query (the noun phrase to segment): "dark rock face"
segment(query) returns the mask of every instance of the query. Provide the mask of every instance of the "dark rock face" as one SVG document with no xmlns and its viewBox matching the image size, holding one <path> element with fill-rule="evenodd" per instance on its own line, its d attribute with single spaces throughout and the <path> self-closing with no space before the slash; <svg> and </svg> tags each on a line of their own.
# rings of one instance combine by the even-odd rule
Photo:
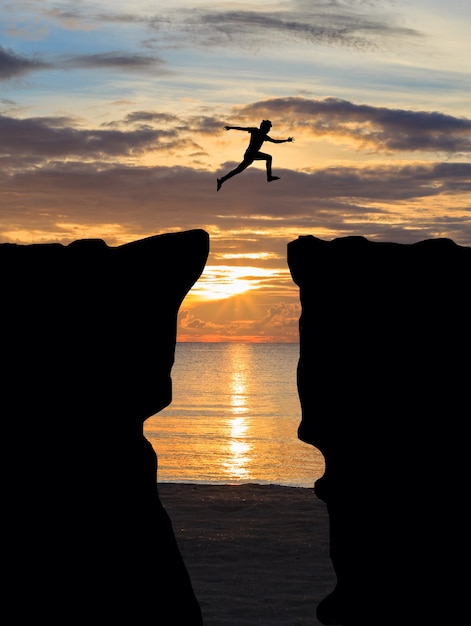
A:
<svg viewBox="0 0 471 626">
<path fill-rule="evenodd" d="M 328 504 L 331 556 L 338 580 L 335 590 L 318 606 L 318 618 L 324 624 L 360 625 L 397 624 L 471 624 L 470 588 L 471 536 L 470 490 L 471 460 L 468 435 L 470 424 L 471 325 L 470 304 L 471 250 L 444 239 L 428 240 L 413 244 L 373 243 L 361 237 L 340 238 L 329 242 L 307 236 L 288 243 L 288 263 L 294 281 L 300 288 L 301 305 L 298 386 L 302 409 L 299 438 L 319 449 L 325 457 L 326 472 L 315 485 L 316 494 Z"/>
<path fill-rule="evenodd" d="M 167 515 L 159 499 L 156 480 L 157 458 L 142 429 L 145 420 L 171 403 L 171 370 L 174 359 L 177 314 L 182 301 L 203 270 L 209 251 L 209 236 L 201 230 L 159 235 L 110 249 L 102 240 L 81 240 L 68 245 L 0 245 L 0 265 L 2 269 L 2 418 L 4 459 L 2 499 L 2 526 L 3 606 L 9 623 L 89 624 L 202 624 L 201 613 Z"/>
</svg>

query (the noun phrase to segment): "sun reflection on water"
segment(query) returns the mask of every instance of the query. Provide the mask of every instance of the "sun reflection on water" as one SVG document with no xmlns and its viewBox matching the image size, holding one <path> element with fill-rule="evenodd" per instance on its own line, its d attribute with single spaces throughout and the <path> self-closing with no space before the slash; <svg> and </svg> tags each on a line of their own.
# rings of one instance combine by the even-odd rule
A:
<svg viewBox="0 0 471 626">
<path fill-rule="evenodd" d="M 310 487 L 325 473 L 324 458 L 318 450 L 300 441 L 297 436 L 301 413 L 296 381 L 296 372 L 299 356 L 299 346 L 288 344 L 203 344 L 182 343 L 177 345 L 175 365 L 172 371 L 173 398 L 170 405 L 145 422 L 145 433 L 158 457 L 158 481 L 163 482 L 195 482 L 228 484 L 263 483 Z"/>
<path fill-rule="evenodd" d="M 246 480 L 250 478 L 251 445 L 248 440 L 249 428 L 247 399 L 248 389 L 247 373 L 249 369 L 247 361 L 249 352 L 245 350 L 243 345 L 234 345 L 231 351 L 230 384 L 230 416 L 227 421 L 228 453 L 228 458 L 223 464 L 225 473 L 232 479 Z"/>
<path fill-rule="evenodd" d="M 246 385 L 245 373 L 242 371 L 236 371 L 232 373 L 231 384 L 231 395 L 230 399 L 231 413 L 235 415 L 246 413 L 248 410 L 247 406 Z"/>
</svg>

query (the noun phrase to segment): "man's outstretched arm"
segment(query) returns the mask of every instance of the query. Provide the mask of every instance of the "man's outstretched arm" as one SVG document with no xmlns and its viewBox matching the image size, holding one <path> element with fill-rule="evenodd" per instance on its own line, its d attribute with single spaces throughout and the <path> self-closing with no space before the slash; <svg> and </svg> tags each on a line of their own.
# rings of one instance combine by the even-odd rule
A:
<svg viewBox="0 0 471 626">
<path fill-rule="evenodd" d="M 294 141 L 294 137 L 289 137 L 286 139 L 274 139 L 268 136 L 267 135 L 266 140 L 273 143 L 277 143 L 292 142 Z"/>
<path fill-rule="evenodd" d="M 227 125 L 223 127 L 226 131 L 229 130 L 237 130 L 250 132 L 254 130 L 254 128 L 250 127 L 229 126 L 227 126 Z"/>
</svg>

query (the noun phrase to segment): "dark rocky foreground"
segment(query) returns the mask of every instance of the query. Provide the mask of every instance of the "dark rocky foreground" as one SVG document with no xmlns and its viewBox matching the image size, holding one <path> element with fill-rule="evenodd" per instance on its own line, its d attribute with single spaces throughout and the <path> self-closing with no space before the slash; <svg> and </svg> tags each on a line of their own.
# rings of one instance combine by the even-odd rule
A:
<svg viewBox="0 0 471 626">
<path fill-rule="evenodd" d="M 337 579 L 336 590 L 318 605 L 318 618 L 324 624 L 363 625 L 433 624 L 442 625 L 471 624 L 470 590 L 471 586 L 471 509 L 469 505 L 471 458 L 468 433 L 470 425 L 471 326 L 470 303 L 471 250 L 445 239 L 427 240 L 411 245 L 375 243 L 358 236 L 325 241 L 308 236 L 288 243 L 288 262 L 294 282 L 299 286 L 301 305 L 298 384 L 302 410 L 299 438 L 321 450 L 326 460 L 326 473 L 315 485 L 316 494 L 328 505 L 331 556 Z"/>
<path fill-rule="evenodd" d="M 83 240 L 67 245 L 0 245 L 2 276 L 2 401 L 3 457 L 2 522 L 3 622 L 28 625 L 44 619 L 50 624 L 114 623 L 201 626 L 201 611 L 156 484 L 156 455 L 143 433 L 143 422 L 172 402 L 171 373 L 175 351 L 177 314 L 182 301 L 204 269 L 209 250 L 209 237 L 202 229 L 155 236 L 111 249 L 102 240 Z M 408 624 L 451 626 L 471 624 L 469 567 L 471 515 L 468 503 L 471 458 L 468 441 L 471 339 L 469 293 L 471 251 L 448 240 L 430 240 L 411 245 L 371 242 L 358 236 L 327 241 L 303 236 L 288 245 L 288 265 L 301 297 L 299 383 L 302 417 L 298 437 L 321 450 L 326 460 L 326 474 L 314 485 L 318 497 L 326 503 L 329 515 L 331 556 L 337 579 L 336 589 L 318 605 L 318 619 L 325 624 L 370 626 Z"/>
<path fill-rule="evenodd" d="M 2 413 L 3 445 L 2 534 L 3 608 L 5 624 L 165 624 L 200 625 L 201 614 L 169 520 L 156 489 L 156 455 L 143 433 L 143 421 L 171 403 L 171 369 L 174 359 L 177 314 L 182 300 L 199 277 L 205 265 L 209 250 L 209 237 L 202 229 L 178 233 L 159 235 L 114 248 L 99 240 L 81 240 L 68 245 L 0 245 L 0 265 L 2 269 Z"/>
</svg>

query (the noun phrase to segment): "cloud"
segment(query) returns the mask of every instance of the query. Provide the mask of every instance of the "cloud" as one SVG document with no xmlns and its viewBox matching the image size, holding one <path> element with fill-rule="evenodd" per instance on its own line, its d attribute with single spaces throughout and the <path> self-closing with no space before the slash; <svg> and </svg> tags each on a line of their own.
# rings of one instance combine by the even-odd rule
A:
<svg viewBox="0 0 471 626">
<path fill-rule="evenodd" d="M 375 48 L 388 38 L 410 39 L 420 36 L 417 31 L 399 26 L 391 15 L 380 12 L 374 17 L 375 3 L 358 2 L 340 3 L 334 0 L 330 1 L 319 0 L 308 2 L 285 2 L 270 6 L 265 10 L 248 8 L 226 9 L 224 5 L 220 8 L 200 8 L 161 13 L 155 16 L 149 21 L 149 25 L 158 32 L 161 37 L 175 43 L 183 41 L 204 47 L 232 47 L 249 48 L 274 47 L 293 42 L 310 45 L 342 46 L 359 50 Z"/>
<path fill-rule="evenodd" d="M 79 68 L 82 69 L 110 69 L 133 70 L 152 70 L 154 73 L 157 69 L 159 75 L 164 75 L 172 73 L 165 67 L 165 62 L 158 58 L 149 56 L 113 51 L 102 53 L 68 56 L 61 57 L 59 65 L 63 69 Z"/>
<path fill-rule="evenodd" d="M 182 123 L 180 118 L 174 114 L 157 112 L 153 111 L 135 111 L 126 115 L 126 121 L 132 123 L 148 123 L 169 124 Z"/>
<path fill-rule="evenodd" d="M 253 125 L 254 121 L 266 118 L 278 120 L 301 140 L 324 139 L 353 146 L 358 150 L 382 154 L 423 153 L 444 154 L 450 156 L 461 155 L 463 161 L 468 159 L 471 151 L 471 119 L 449 115 L 445 113 L 396 109 L 354 103 L 336 98 L 327 98 L 320 100 L 296 97 L 266 99 L 233 109 L 231 117 L 240 123 Z M 124 119 L 107 122 L 100 128 L 82 129 L 75 120 L 68 118 L 17 118 L 0 115 L 0 126 L 3 154 L 12 158 L 12 164 L 17 158 L 35 155 L 41 160 L 59 156 L 73 158 L 79 156 L 91 159 L 135 157 L 151 151 L 178 149 L 180 154 L 184 149 L 199 153 L 204 152 L 197 142 L 199 136 L 214 136 L 221 131 L 224 122 L 215 115 L 188 115 L 184 117 L 156 110 L 138 110 L 127 114 Z M 223 164 L 224 169 L 233 164 Z"/>
<path fill-rule="evenodd" d="M 19 77 L 35 71 L 44 70 L 51 67 L 49 64 L 34 57 L 29 57 L 22 55 L 15 54 L 13 51 L 0 46 L 0 81 L 4 81 Z"/>
<path fill-rule="evenodd" d="M 0 81 L 5 81 L 38 71 L 51 70 L 66 70 L 76 69 L 97 70 L 106 69 L 126 71 L 141 71 L 152 72 L 153 76 L 163 76 L 173 74 L 166 66 L 165 61 L 153 56 L 114 51 L 92 54 L 63 55 L 55 58 L 54 63 L 44 61 L 38 58 L 19 55 L 0 46 Z"/>
<path fill-rule="evenodd" d="M 287 240 L 305 232 L 338 236 L 350 234 L 409 241 L 420 231 L 425 236 L 448 236 L 464 244 L 471 245 L 471 164 L 469 157 L 470 120 L 433 112 L 416 112 L 361 105 L 338 99 L 314 100 L 299 98 L 285 98 L 260 101 L 236 110 L 240 121 L 270 116 L 297 127 L 300 137 L 357 138 L 359 148 L 366 143 L 369 149 L 412 150 L 444 151 L 448 160 L 420 161 L 393 160 L 348 166 L 330 161 L 329 165 L 298 170 L 279 167 L 280 184 L 266 185 L 260 168 L 252 167 L 217 194 L 215 170 L 177 165 L 172 158 L 173 151 L 184 158 L 194 146 L 193 138 L 223 127 L 217 116 L 177 115 L 156 110 L 137 110 L 103 128 L 82 128 L 78 120 L 65 117 L 40 117 L 22 118 L 0 115 L 0 204 L 2 208 L 0 234 L 4 240 L 21 239 L 28 230 L 37 238 L 46 239 L 49 231 L 52 240 L 73 238 L 79 224 L 101 229 L 113 241 L 165 231 L 204 227 L 211 233 L 213 254 L 233 265 L 250 265 L 244 257 L 258 258 L 265 267 L 277 267 Z M 459 148 L 467 157 L 452 162 L 450 158 Z M 119 234 L 109 225 L 118 223 L 123 227 Z"/>
<path fill-rule="evenodd" d="M 155 148 L 163 142 L 168 147 L 175 141 L 176 135 L 173 130 L 158 130 L 147 128 L 128 131 L 101 129 L 82 129 L 75 127 L 71 118 L 59 117 L 49 117 L 20 119 L 0 115 L 0 135 L 2 139 L 2 155 L 11 159 L 10 166 L 21 163 L 22 157 L 36 156 L 39 161 L 46 161 L 51 158 L 72 158 L 80 156 L 89 159 L 132 156 Z"/>
<path fill-rule="evenodd" d="M 294 287 L 293 292 L 294 303 L 281 302 L 272 306 L 260 320 L 228 320 L 220 322 L 198 316 L 199 312 L 197 307 L 197 314 L 192 310 L 185 308 L 181 309 L 178 316 L 178 333 L 179 341 L 225 341 L 233 339 L 238 340 L 254 340 L 267 342 L 288 341 L 296 342 L 298 340 L 300 308 L 298 290 Z M 235 302 L 238 297 L 233 297 L 227 302 Z M 244 294 L 239 299 L 244 300 Z M 290 277 L 289 282 L 293 282 Z"/>
<path fill-rule="evenodd" d="M 386 108 L 354 103 L 337 98 L 327 98 L 322 100 L 308 99 L 300 97 L 289 97 L 261 101 L 236 109 L 234 113 L 247 117 L 261 119 L 269 115 L 281 117 L 285 124 L 301 132 L 306 132 L 317 137 L 327 137 L 353 141 L 359 148 L 385 152 L 403 151 L 444 152 L 451 154 L 462 152 L 467 153 L 471 152 L 471 120 L 438 112 L 416 111 Z"/>
<path fill-rule="evenodd" d="M 309 174 L 294 174 L 295 178 L 307 177 L 306 181 L 309 186 L 316 190 L 316 196 L 320 198 L 352 198 L 373 200 L 377 202 L 402 202 L 409 199 L 430 197 L 440 195 L 445 191 L 449 194 L 471 193 L 471 163 L 444 163 L 418 164 L 402 165 L 379 165 L 364 167 L 332 167 L 318 170 Z"/>
<path fill-rule="evenodd" d="M 280 302 L 280 303 L 269 308 L 264 317 L 260 320 L 254 321 L 252 327 L 259 332 L 268 329 L 294 329 L 298 330 L 299 324 L 300 307 L 298 303 L 294 303 Z"/>
<path fill-rule="evenodd" d="M 311 231 L 341 234 L 374 234 L 375 238 L 383 236 L 398 237 L 396 228 L 406 228 L 400 237 L 415 237 L 414 223 L 432 230 L 445 216 L 450 222 L 442 221 L 439 232 L 448 231 L 458 241 L 471 243 L 471 163 L 445 163 L 347 168 L 324 168 L 311 173 L 281 171 L 283 183 L 275 189 L 263 183 L 256 170 L 244 172 L 244 180 L 225 193 L 224 204 L 215 190 L 214 173 L 179 167 L 142 167 L 86 162 L 56 161 L 10 173 L 2 160 L 0 171 L 0 203 L 2 207 L 1 234 L 8 230 L 11 222 L 54 232 L 58 222 L 97 224 L 119 223 L 134 236 L 138 232 L 145 236 L 154 232 L 203 227 L 212 233 L 212 253 L 220 258 L 228 251 L 236 249 L 238 253 L 272 252 L 278 259 L 284 256 L 284 240 Z M 244 264 L 243 256 L 225 263 Z"/>
<path fill-rule="evenodd" d="M 91 7 L 81 8 L 72 3 L 63 3 L 61 8 L 37 10 L 46 18 L 55 20 L 68 30 L 92 30 L 99 24 L 116 24 L 145 26 L 158 34 L 158 46 L 184 47 L 195 45 L 203 48 L 226 47 L 257 50 L 295 43 L 305 45 L 339 46 L 360 50 L 382 47 L 389 40 L 413 40 L 421 35 L 417 31 L 400 25 L 400 16 L 387 9 L 387 3 L 358 0 L 343 2 L 336 0 L 288 0 L 263 6 L 255 3 L 223 3 L 218 7 L 210 4 L 199 6 L 180 6 L 176 9 L 163 6 L 157 13 L 149 14 L 147 9 L 141 10 L 136 6 L 133 11 L 121 12 L 116 9 L 104 13 Z M 154 45 L 148 41 L 145 45 Z"/>
<path fill-rule="evenodd" d="M 176 115 L 157 111 L 135 111 L 127 115 L 125 119 L 125 123 L 151 125 L 156 124 L 165 127 L 172 127 L 183 136 L 185 133 L 189 135 L 196 132 L 205 135 L 213 135 L 220 132 L 223 123 L 220 119 L 213 116 L 195 115 L 191 115 L 183 118 Z"/>
</svg>

